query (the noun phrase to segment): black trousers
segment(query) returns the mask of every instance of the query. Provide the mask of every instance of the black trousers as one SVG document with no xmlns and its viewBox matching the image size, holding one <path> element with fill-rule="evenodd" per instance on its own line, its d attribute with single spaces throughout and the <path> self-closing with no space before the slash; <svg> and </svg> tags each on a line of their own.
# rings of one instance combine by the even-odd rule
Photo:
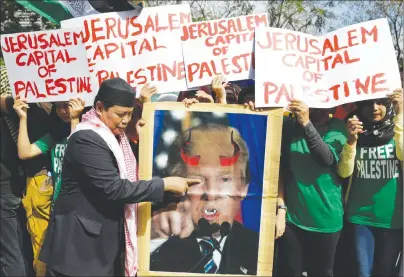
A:
<svg viewBox="0 0 404 277">
<path fill-rule="evenodd" d="M 53 270 L 54 269 L 52 269 L 48 267 L 47 268 L 46 273 L 46 277 L 68 277 L 68 275 L 65 275 Z"/>
<path fill-rule="evenodd" d="M 24 234 L 25 226 L 24 221 L 21 223 L 21 213 L 23 213 L 21 205 L 21 199 L 13 194 L 11 193 L 1 193 L 0 196 L 0 259 L 1 271 L 1 276 L 27 276 L 30 272 L 29 268 L 33 261 L 29 259 L 29 254 L 33 252 L 28 250 L 28 256 L 26 258 L 24 249 L 28 249 L 24 246 Z M 32 246 L 28 241 L 30 247 Z M 25 244 L 27 244 L 26 240 Z"/>
<path fill-rule="evenodd" d="M 336 249 L 340 235 L 340 231 L 333 233 L 322 233 L 306 231 L 292 224 L 287 224 L 284 235 L 278 239 L 277 252 L 278 250 L 277 263 L 277 275 L 282 276 L 301 277 L 303 271 L 307 271 L 307 276 L 332 277 L 333 275 L 334 260 Z"/>
</svg>

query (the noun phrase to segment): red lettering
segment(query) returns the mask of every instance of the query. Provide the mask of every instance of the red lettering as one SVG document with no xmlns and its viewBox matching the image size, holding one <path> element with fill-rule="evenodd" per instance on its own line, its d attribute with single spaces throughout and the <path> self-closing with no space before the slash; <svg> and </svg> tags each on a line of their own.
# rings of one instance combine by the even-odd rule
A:
<svg viewBox="0 0 404 277">
<path fill-rule="evenodd" d="M 348 48 L 347 46 L 342 46 L 342 48 L 339 44 L 338 37 L 337 35 L 334 35 L 334 43 L 335 51 L 337 51 Z"/>
<path fill-rule="evenodd" d="M 25 83 L 22 81 L 16 81 L 14 84 L 14 90 L 17 97 L 20 93 L 21 92 L 25 90 Z"/>
<path fill-rule="evenodd" d="M 146 83 L 147 81 L 147 77 L 143 75 L 140 74 L 145 70 L 141 69 L 140 69 L 136 71 L 135 76 L 136 79 L 140 79 L 137 83 L 139 84 L 137 85 L 142 85 Z"/>
<path fill-rule="evenodd" d="M 51 93 L 53 92 L 51 91 L 55 89 L 55 86 L 53 84 L 53 79 L 47 79 L 46 81 L 45 79 L 45 84 L 47 95 L 52 96 L 56 96 L 59 94 L 55 93 Z"/>
<path fill-rule="evenodd" d="M 296 36 L 292 33 L 287 33 L 285 36 L 286 50 L 295 50 L 294 45 L 294 44 L 296 41 Z"/>
<path fill-rule="evenodd" d="M 381 87 L 383 88 L 377 87 L 377 85 L 381 85 L 386 83 L 386 81 L 385 79 L 379 80 L 378 79 L 383 77 L 386 75 L 383 73 L 379 73 L 373 76 L 372 77 L 372 94 L 379 92 L 388 91 L 390 90 L 386 87 Z"/>
<path fill-rule="evenodd" d="M 106 38 L 109 39 L 111 38 L 111 33 L 112 33 L 114 38 L 118 37 L 117 36 L 114 30 L 115 27 L 117 23 L 115 18 L 107 18 L 105 19 L 106 29 Z"/>
<path fill-rule="evenodd" d="M 354 39 L 358 39 L 356 38 L 358 37 L 353 34 L 356 33 L 357 30 L 355 29 L 351 30 L 350 30 L 347 32 L 348 36 L 348 46 L 350 47 L 355 46 L 359 44 L 358 42 L 353 42 Z"/>
<path fill-rule="evenodd" d="M 358 95 L 361 94 L 361 91 L 365 93 L 366 94 L 368 94 L 368 92 L 370 81 L 370 76 L 368 76 L 365 81 L 365 85 L 364 83 L 363 85 L 359 78 L 355 80 L 355 88 Z"/>
<path fill-rule="evenodd" d="M 284 49 L 282 48 L 283 47 L 279 48 L 278 47 L 281 42 L 282 44 L 282 40 L 279 39 L 279 36 L 282 36 L 283 34 L 279 32 L 274 32 L 272 37 L 273 39 L 273 50 L 278 51 L 276 50 L 280 51 Z"/>
<path fill-rule="evenodd" d="M 333 45 L 328 38 L 326 39 L 325 40 L 323 45 L 323 49 L 322 54 L 324 57 L 326 50 L 327 50 L 331 52 L 335 52 Z"/>
<path fill-rule="evenodd" d="M 25 53 L 21 53 L 17 55 L 16 60 L 16 64 L 19 66 L 25 66 L 26 64 L 26 62 L 21 61 L 22 56 L 23 57 L 26 57 L 26 54 Z"/>
<path fill-rule="evenodd" d="M 27 50 L 26 46 L 25 45 L 26 41 L 27 43 L 27 38 L 26 34 L 21 34 L 17 36 L 18 48 L 19 46 L 20 50 Z M 29 34 L 28 35 L 29 37 Z"/>
<path fill-rule="evenodd" d="M 371 36 L 373 37 L 373 41 L 376 42 L 378 41 L 378 30 L 376 24 L 369 33 L 364 27 L 361 27 L 362 42 L 363 44 L 367 42 L 367 37 L 365 36 Z"/>
<path fill-rule="evenodd" d="M 100 22 L 100 18 L 94 18 L 96 19 L 91 19 L 90 22 L 91 28 L 91 32 L 92 42 L 97 42 L 97 41 L 105 39 L 105 35 L 101 35 L 104 34 L 104 31 L 102 27 L 96 27 L 96 23 Z"/>
</svg>

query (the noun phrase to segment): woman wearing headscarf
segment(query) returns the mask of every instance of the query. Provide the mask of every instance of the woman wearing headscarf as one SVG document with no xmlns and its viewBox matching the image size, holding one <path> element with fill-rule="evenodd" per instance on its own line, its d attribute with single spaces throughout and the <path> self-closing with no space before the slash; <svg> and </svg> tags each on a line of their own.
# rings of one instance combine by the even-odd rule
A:
<svg viewBox="0 0 404 277">
<path fill-rule="evenodd" d="M 359 266 L 358 276 L 393 276 L 397 259 L 403 245 L 403 175 L 402 171 L 403 151 L 403 102 L 402 89 L 397 89 L 387 98 L 363 101 L 357 103 L 357 109 L 352 117 L 347 121 L 348 140 L 343 149 L 341 159 L 338 165 L 338 172 L 342 178 L 351 177 L 346 197 L 347 205 L 347 220 L 353 224 L 356 255 Z"/>
</svg>

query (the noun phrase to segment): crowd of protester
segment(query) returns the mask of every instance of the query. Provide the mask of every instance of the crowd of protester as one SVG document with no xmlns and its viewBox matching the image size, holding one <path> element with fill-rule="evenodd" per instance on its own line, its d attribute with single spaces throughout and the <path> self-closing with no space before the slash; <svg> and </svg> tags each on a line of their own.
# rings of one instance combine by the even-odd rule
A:
<svg viewBox="0 0 404 277">
<path fill-rule="evenodd" d="M 274 267 L 274 276 L 302 276 L 304 271 L 309 276 L 399 276 L 402 265 L 403 233 L 403 91 L 397 88 L 386 98 L 364 101 L 331 109 L 311 109 L 301 100 L 293 99 L 287 108 L 283 121 L 280 173 L 275 235 L 276 239 Z M 1 271 L 3 276 L 75 276 L 81 273 L 108 274 L 107 271 L 83 271 L 87 261 L 76 261 L 69 249 L 69 237 L 74 235 L 67 232 L 57 242 L 57 228 L 68 230 L 73 221 L 60 221 L 62 227 L 55 227 L 55 216 L 88 206 L 102 208 L 102 200 L 74 199 L 59 195 L 73 195 L 88 180 L 104 191 L 109 200 L 125 204 L 162 199 L 163 191 L 186 192 L 187 184 L 197 181 L 176 177 L 140 181 L 128 170 L 127 175 L 115 176 L 115 169 L 109 159 L 100 154 L 106 147 L 102 140 L 77 134 L 77 129 L 91 128 L 91 124 L 104 124 L 116 135 L 123 136 L 122 141 L 126 143 L 124 162 L 141 163 L 143 157 L 139 156 L 139 131 L 146 123 L 141 119 L 143 104 L 149 102 L 158 92 L 153 86 L 145 85 L 137 99 L 130 95 L 130 86 L 120 78 L 109 79 L 102 84 L 92 107 L 85 107 L 83 99 L 76 98 L 66 102 L 29 104 L 22 98 L 13 99 L 5 68 L 1 68 Z M 215 76 L 211 85 L 196 90 L 160 95 L 156 101 L 182 101 L 186 107 L 200 103 L 237 104 L 254 111 L 262 111 L 254 106 L 254 81 L 228 83 L 223 76 Z M 119 216 L 108 214 L 109 229 L 119 233 L 120 211 L 116 206 Z M 110 243 L 104 251 L 113 256 L 121 244 L 110 237 Z M 100 258 L 93 267 L 107 267 L 109 262 Z M 64 260 L 83 265 L 73 270 Z M 100 191 L 88 187 L 93 196 Z M 77 167 L 84 173 L 77 176 Z M 115 183 L 106 188 L 103 183 Z M 69 137 L 69 148 L 74 150 L 66 151 Z M 123 270 L 117 266 L 115 273 Z M 97 232 L 96 226 L 89 232 Z M 104 140 L 109 143 L 106 134 Z"/>
</svg>

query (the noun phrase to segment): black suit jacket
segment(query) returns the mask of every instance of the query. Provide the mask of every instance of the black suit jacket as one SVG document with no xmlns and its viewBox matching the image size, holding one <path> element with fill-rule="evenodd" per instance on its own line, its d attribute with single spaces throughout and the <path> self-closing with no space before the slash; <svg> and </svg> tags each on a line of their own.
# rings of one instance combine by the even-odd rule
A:
<svg viewBox="0 0 404 277">
<path fill-rule="evenodd" d="M 71 276 L 113 276 L 119 259 L 119 253 L 123 244 L 123 238 L 122 233 L 124 209 L 124 204 L 146 201 L 162 202 L 164 191 L 164 185 L 163 180 L 158 178 L 147 181 L 140 181 L 132 183 L 128 180 L 120 178 L 115 157 L 105 142 L 98 134 L 91 130 L 81 130 L 72 135 L 68 142 L 65 154 L 62 175 L 62 187 L 54 208 L 39 259 L 46 263 L 48 267 L 60 273 Z"/>
<path fill-rule="evenodd" d="M 258 233 L 252 231 L 247 229 L 238 222 L 234 222 L 229 234 L 224 245 L 223 252 L 219 268 L 218 274 L 241 274 L 256 275 L 257 270 L 259 237 Z M 179 272 L 188 272 L 203 258 L 194 232 L 190 237 L 183 239 L 176 237 L 172 237 L 168 240 L 151 254 L 150 265 L 150 271 L 156 271 Z M 193 273 L 204 273 L 203 268 L 204 264 L 201 264 Z"/>
</svg>

